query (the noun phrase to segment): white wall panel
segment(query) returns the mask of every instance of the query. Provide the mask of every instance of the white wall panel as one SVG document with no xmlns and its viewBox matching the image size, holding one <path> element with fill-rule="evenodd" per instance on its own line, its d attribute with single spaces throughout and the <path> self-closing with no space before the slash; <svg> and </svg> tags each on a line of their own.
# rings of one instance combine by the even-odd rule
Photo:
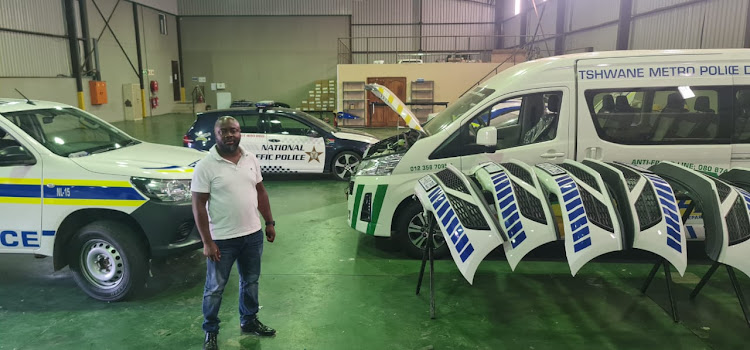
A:
<svg viewBox="0 0 750 350">
<path fill-rule="evenodd" d="M 464 23 L 493 22 L 495 19 L 495 5 L 473 1 L 457 0 L 428 0 L 423 2 L 422 9 L 423 23 Z"/>
<path fill-rule="evenodd" d="M 71 66 L 68 51 L 68 40 L 63 38 L 44 37 L 35 35 L 6 32 L 0 32 L 0 50 L 2 54 L 0 63 L 0 77 L 55 77 L 59 75 L 70 76 L 71 72 Z"/>
<path fill-rule="evenodd" d="M 6 28 L 61 35 L 66 35 L 66 28 L 64 17 L 63 0 L 0 0 L 0 26 Z"/>
<path fill-rule="evenodd" d="M 368 0 L 366 1 L 353 1 L 352 8 L 352 24 L 383 24 L 406 23 L 414 23 L 413 0 Z"/>
<path fill-rule="evenodd" d="M 699 4 L 683 7 L 642 17 L 635 18 L 631 24 L 630 49 L 680 49 L 699 48 L 704 14 L 705 10 L 705 4 L 699 2 Z"/>
<path fill-rule="evenodd" d="M 597 28 L 593 30 L 588 30 L 570 34 L 565 36 L 565 51 L 568 52 L 574 51 L 579 53 L 581 48 L 593 47 L 594 51 L 608 51 L 616 49 L 617 33 L 618 24 L 611 25 Z"/>
<path fill-rule="evenodd" d="M 350 15 L 352 12 L 352 0 L 254 0 L 178 0 L 179 15 L 183 16 L 204 15 L 225 15 L 232 16 L 255 15 Z"/>
<path fill-rule="evenodd" d="M 633 15 L 639 14 L 657 9 L 689 2 L 694 0 L 633 0 Z"/>
<path fill-rule="evenodd" d="M 747 16 L 748 6 L 748 0 L 714 0 L 708 2 L 705 8 L 705 19 L 702 40 L 700 48 L 739 48 L 743 47 L 744 43 L 745 28 L 748 20 Z"/>
<path fill-rule="evenodd" d="M 619 12 L 620 0 L 568 0 L 565 19 L 565 32 L 589 27 L 616 20 L 619 18 Z"/>
</svg>

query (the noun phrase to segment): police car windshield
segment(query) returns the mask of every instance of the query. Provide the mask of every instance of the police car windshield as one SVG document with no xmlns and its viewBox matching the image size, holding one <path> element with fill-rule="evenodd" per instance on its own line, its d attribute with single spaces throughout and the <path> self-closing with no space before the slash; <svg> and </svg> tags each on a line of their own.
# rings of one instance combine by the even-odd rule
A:
<svg viewBox="0 0 750 350">
<path fill-rule="evenodd" d="M 433 135 L 449 126 L 449 125 L 462 116 L 469 110 L 484 100 L 493 93 L 495 92 L 495 90 L 482 87 L 478 87 L 473 90 L 468 92 L 459 99 L 422 126 L 429 135 Z"/>
<path fill-rule="evenodd" d="M 75 109 L 58 107 L 53 109 L 28 110 L 15 112 L 3 113 L 4 116 L 52 152 L 58 155 L 66 157 L 72 155 L 83 156 L 95 153 L 99 153 L 140 143 L 120 130 L 90 115 Z"/>
</svg>

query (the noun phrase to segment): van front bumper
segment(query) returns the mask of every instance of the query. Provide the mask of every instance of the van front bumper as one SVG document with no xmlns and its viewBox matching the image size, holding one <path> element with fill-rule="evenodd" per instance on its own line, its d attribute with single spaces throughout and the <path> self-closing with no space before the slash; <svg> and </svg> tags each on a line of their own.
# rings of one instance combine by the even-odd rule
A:
<svg viewBox="0 0 750 350">
<path fill-rule="evenodd" d="M 385 176 L 356 176 L 352 178 L 347 189 L 348 225 L 360 232 L 370 235 L 385 237 L 390 237 L 394 219 L 397 214 L 396 210 L 403 201 L 411 197 L 414 193 L 414 186 L 421 173 L 408 173 Z"/>
<path fill-rule="evenodd" d="M 134 211 L 131 215 L 141 227 L 148 240 L 152 257 L 161 257 L 178 254 L 202 247 L 202 243 L 193 216 L 191 202 L 176 203 L 170 202 L 158 202 L 150 200 Z"/>
</svg>

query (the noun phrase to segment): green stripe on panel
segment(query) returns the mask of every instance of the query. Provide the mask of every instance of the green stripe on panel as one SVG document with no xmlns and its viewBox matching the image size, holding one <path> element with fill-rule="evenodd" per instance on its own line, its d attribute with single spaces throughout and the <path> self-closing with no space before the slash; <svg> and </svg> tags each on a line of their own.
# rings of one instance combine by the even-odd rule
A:
<svg viewBox="0 0 750 350">
<path fill-rule="evenodd" d="M 360 204 L 362 198 L 362 194 L 364 189 L 364 185 L 359 185 L 356 192 L 355 201 L 352 213 L 351 223 L 351 227 L 356 229 L 356 224 L 359 216 Z"/>
<path fill-rule="evenodd" d="M 366 233 L 373 236 L 376 228 L 380 212 L 382 207 L 383 201 L 388 185 L 378 185 L 376 190 L 375 197 L 373 201 L 371 220 L 368 224 Z"/>
</svg>

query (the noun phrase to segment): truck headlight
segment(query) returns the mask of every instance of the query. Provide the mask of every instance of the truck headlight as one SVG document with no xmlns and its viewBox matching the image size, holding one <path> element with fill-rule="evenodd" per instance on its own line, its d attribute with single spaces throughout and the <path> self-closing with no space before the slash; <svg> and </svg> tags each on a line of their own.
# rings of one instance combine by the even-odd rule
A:
<svg viewBox="0 0 750 350">
<path fill-rule="evenodd" d="M 191 180 L 157 179 L 136 177 L 132 177 L 131 182 L 139 191 L 151 199 L 164 202 L 175 202 L 190 201 L 192 197 L 192 193 L 190 189 L 191 184 Z"/>
<path fill-rule="evenodd" d="M 355 176 L 363 175 L 368 176 L 375 176 L 390 175 L 394 169 L 403 157 L 403 153 L 399 153 L 362 161 L 358 167 Z"/>
</svg>

